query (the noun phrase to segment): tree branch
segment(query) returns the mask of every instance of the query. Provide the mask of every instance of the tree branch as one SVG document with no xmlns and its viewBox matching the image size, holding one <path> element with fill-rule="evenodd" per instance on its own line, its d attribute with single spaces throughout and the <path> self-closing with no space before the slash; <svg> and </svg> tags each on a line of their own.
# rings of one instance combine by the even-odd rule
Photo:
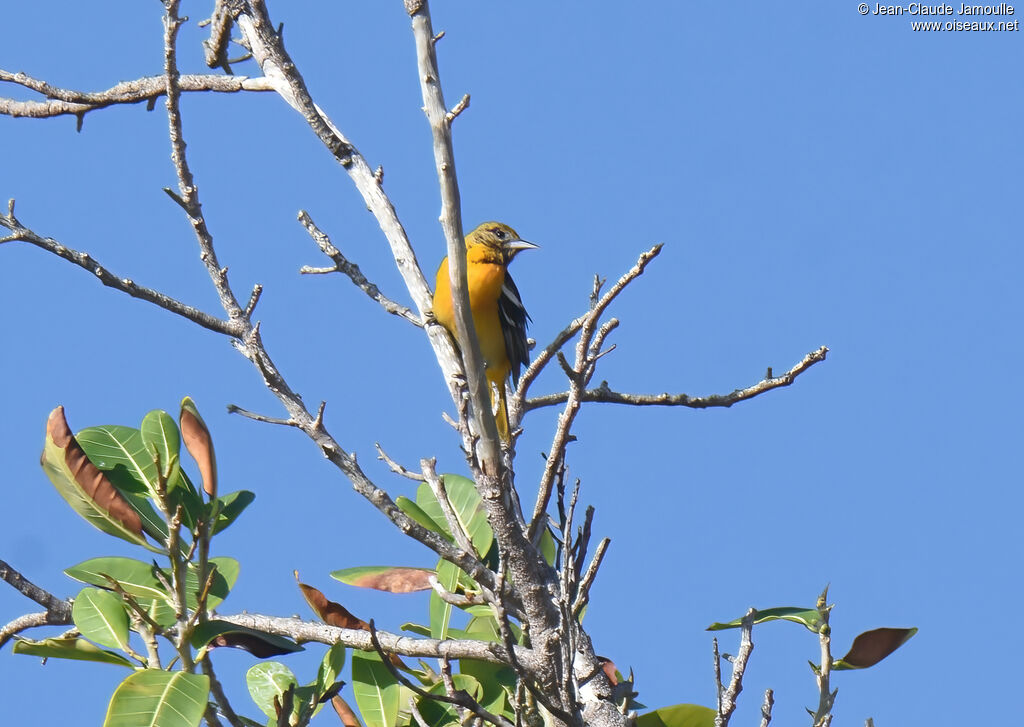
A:
<svg viewBox="0 0 1024 727">
<path fill-rule="evenodd" d="M 348 647 L 368 651 L 374 651 L 370 632 L 362 629 L 347 629 L 328 625 L 321 622 L 307 621 L 300 619 L 246 613 L 230 615 L 217 615 L 220 620 L 254 629 L 266 633 L 289 637 L 300 642 L 315 642 L 330 645 L 341 643 Z M 501 665 L 508 665 L 505 647 L 497 643 L 465 639 L 448 639 L 442 640 L 413 637 L 377 631 L 377 637 L 383 649 L 389 652 L 409 657 L 463 659 L 473 659 Z M 532 649 L 516 645 L 514 654 L 518 662 L 531 669 L 537 668 L 537 655 Z"/>
<path fill-rule="evenodd" d="M 71 622 L 71 601 L 58 598 L 30 581 L 14 568 L 4 561 L 0 559 L 0 578 L 24 595 L 47 609 L 47 613 L 54 619 L 51 623 L 67 624 Z"/>
<path fill-rule="evenodd" d="M 70 262 L 92 273 L 102 284 L 158 306 L 207 329 L 230 336 L 238 335 L 240 329 L 235 322 L 222 320 L 160 292 L 137 284 L 132 279 L 118 277 L 94 259 L 90 254 L 67 247 L 52 238 L 44 237 L 24 226 L 14 215 L 14 200 L 10 199 L 8 205 L 8 215 L 0 214 L 0 227 L 10 230 L 11 234 L 0 239 L 0 244 L 8 242 L 21 241 L 30 243 Z"/>
<path fill-rule="evenodd" d="M 715 720 L 715 727 L 726 727 L 736 707 L 736 701 L 742 689 L 742 681 L 749 658 L 754 646 L 752 640 L 752 627 L 757 614 L 756 609 L 750 608 L 742 620 L 740 647 L 736 656 L 732 661 L 732 673 L 728 687 L 723 690 L 720 679 L 718 683 L 719 697 L 717 714 Z M 715 659 L 716 680 L 720 678 L 720 667 L 718 661 L 717 645 L 716 644 Z"/>
<path fill-rule="evenodd" d="M 146 101 L 152 102 L 166 93 L 166 76 L 152 76 L 119 83 L 105 91 L 97 92 L 84 92 L 57 87 L 21 72 L 15 73 L 0 69 L 0 81 L 19 85 L 37 92 L 46 97 L 47 101 L 17 100 L 0 96 L 0 115 L 29 118 L 48 118 L 66 115 L 81 117 L 88 112 L 115 105 L 134 104 Z M 206 92 L 235 93 L 243 91 L 264 92 L 276 90 L 267 78 L 252 78 L 245 76 L 204 75 L 184 75 L 180 77 L 180 89 L 184 92 Z"/>
<path fill-rule="evenodd" d="M 717 407 L 729 407 L 738 402 L 753 398 L 770 390 L 791 385 L 798 376 L 815 364 L 825 360 L 829 350 L 825 345 L 809 353 L 788 371 L 779 376 L 773 376 L 770 369 L 766 378 L 744 389 L 738 389 L 728 394 L 696 397 L 682 393 L 676 394 L 645 394 L 625 393 L 612 391 L 605 380 L 597 388 L 584 390 L 580 396 L 584 402 L 616 403 L 637 406 L 680 406 L 698 409 Z M 570 392 L 561 392 L 528 399 L 523 406 L 526 411 L 567 402 Z"/>
<path fill-rule="evenodd" d="M 451 125 L 441 86 L 428 0 L 405 0 L 405 8 L 412 20 L 423 108 L 432 133 L 435 164 L 440 188 L 441 204 L 440 222 L 447 242 L 447 252 L 453 308 L 458 342 L 465 368 L 465 375 L 471 414 L 468 446 L 475 446 L 475 452 L 484 474 L 497 479 L 499 489 L 506 478 L 496 422 L 491 407 L 490 387 L 484 374 L 484 363 L 470 311 L 464 236 L 461 215 L 461 204 L 454 158 Z"/>
<path fill-rule="evenodd" d="M 600 286 L 596 281 L 591 299 L 591 310 L 583 317 L 576 349 L 575 364 L 567 374 L 570 382 L 570 390 L 566 392 L 565 407 L 559 417 L 552 443 L 538 489 L 538 493 L 528 532 L 529 541 L 536 543 L 542 529 L 556 473 L 564 460 L 566 447 L 570 441 L 570 429 L 582 403 L 585 387 L 593 373 L 597 353 L 591 347 L 601 315 L 626 286 L 642 274 L 648 265 L 661 251 L 662 245 L 658 244 L 640 255 L 635 265 L 628 271 L 601 297 L 597 298 Z M 615 326 L 611 326 L 600 333 L 602 343 L 604 336 Z M 521 409 L 520 401 L 516 401 L 514 407 L 518 413 Z"/>
<path fill-rule="evenodd" d="M 204 23 L 200 23 L 201 28 L 205 23 L 210 25 L 210 38 L 203 41 L 205 60 L 208 67 L 212 68 L 221 67 L 228 75 L 232 73 L 230 62 L 227 56 L 227 49 L 231 39 L 230 34 L 233 23 L 234 14 L 231 7 L 232 3 L 228 0 L 217 0 L 210 18 Z"/>
<path fill-rule="evenodd" d="M 424 324 L 407 306 L 400 305 L 382 294 L 377 286 L 365 278 L 357 264 L 351 262 L 332 244 L 328 235 L 320 230 L 305 210 L 300 210 L 298 214 L 299 220 L 324 254 L 334 262 L 333 268 L 316 268 L 304 267 L 299 271 L 307 274 L 337 272 L 347 275 L 357 287 L 382 306 L 387 312 L 404 318 L 415 325 L 422 328 Z"/>
</svg>

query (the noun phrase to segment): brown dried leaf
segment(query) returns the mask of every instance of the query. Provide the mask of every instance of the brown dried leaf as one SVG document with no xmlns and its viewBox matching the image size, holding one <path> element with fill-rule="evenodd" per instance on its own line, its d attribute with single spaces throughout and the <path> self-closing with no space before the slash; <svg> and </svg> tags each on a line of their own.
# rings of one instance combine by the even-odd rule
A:
<svg viewBox="0 0 1024 727">
<path fill-rule="evenodd" d="M 311 586 L 299 582 L 298 584 L 307 602 L 317 615 L 327 624 L 337 627 L 370 631 L 370 625 L 354 615 L 338 603 L 328 600 L 322 592 Z M 389 659 L 394 666 L 401 669 L 410 670 L 398 655 L 393 653 L 388 655 Z M 297 580 L 298 574 L 296 570 L 295 575 Z"/>
<path fill-rule="evenodd" d="M 875 665 L 897 649 L 917 632 L 917 628 L 896 628 L 884 627 L 862 633 L 856 637 L 849 651 L 838 663 L 842 664 L 849 668 L 865 668 Z"/>
<path fill-rule="evenodd" d="M 331 702 L 342 723 L 346 727 L 362 727 L 354 712 L 344 699 L 339 696 L 333 696 Z"/>
<path fill-rule="evenodd" d="M 408 593 L 432 589 L 430 579 L 435 576 L 435 571 L 427 569 L 408 567 L 389 567 L 387 568 L 372 568 L 358 569 L 364 572 L 342 579 L 345 583 L 354 586 L 395 593 Z"/>
<path fill-rule="evenodd" d="M 186 396 L 182 401 L 179 422 L 183 442 L 190 454 L 196 462 L 201 474 L 204 491 L 212 498 L 216 497 L 217 489 L 217 474 L 215 454 L 211 435 L 191 398 Z"/>
<path fill-rule="evenodd" d="M 80 490 L 92 500 L 96 507 L 100 508 L 124 528 L 142 539 L 143 535 L 141 519 L 138 513 L 114 487 L 102 471 L 92 464 L 74 437 L 66 420 L 63 406 L 59 406 L 49 415 L 46 432 L 47 437 L 59 450 L 63 450 L 63 458 L 66 469 Z M 47 465 L 47 450 L 44 450 L 43 461 L 44 469 Z"/>
<path fill-rule="evenodd" d="M 322 592 L 311 586 L 299 582 L 300 587 L 307 602 L 317 615 L 327 624 L 342 628 L 370 630 L 369 624 L 356 617 L 338 603 L 328 600 Z"/>
</svg>

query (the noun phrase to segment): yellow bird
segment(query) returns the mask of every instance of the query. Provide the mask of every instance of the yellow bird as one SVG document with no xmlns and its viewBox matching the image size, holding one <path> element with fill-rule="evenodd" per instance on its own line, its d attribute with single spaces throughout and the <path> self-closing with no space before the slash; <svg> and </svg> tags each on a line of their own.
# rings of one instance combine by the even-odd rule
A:
<svg viewBox="0 0 1024 727">
<path fill-rule="evenodd" d="M 510 442 L 506 392 L 507 381 L 511 373 L 513 386 L 517 385 L 521 367 L 530 363 L 526 332 L 527 323 L 530 319 L 521 300 L 519 292 L 507 269 L 510 262 L 521 250 L 534 249 L 538 246 L 525 241 L 509 226 L 498 222 L 485 222 L 465 237 L 469 302 L 474 326 L 485 365 L 485 371 L 491 394 L 492 406 L 501 439 Z M 438 268 L 433 304 L 433 314 L 458 342 L 454 318 L 448 261 L 446 256 Z"/>
</svg>

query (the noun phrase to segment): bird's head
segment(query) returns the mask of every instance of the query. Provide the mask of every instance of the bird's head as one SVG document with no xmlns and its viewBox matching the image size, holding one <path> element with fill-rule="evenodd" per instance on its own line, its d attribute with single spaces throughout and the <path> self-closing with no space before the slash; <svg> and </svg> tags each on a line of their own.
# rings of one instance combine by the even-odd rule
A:
<svg viewBox="0 0 1024 727">
<path fill-rule="evenodd" d="M 519 251 L 530 249 L 536 249 L 537 245 L 520 239 L 518 233 L 508 225 L 498 222 L 485 222 L 477 227 L 466 236 L 466 245 L 468 254 L 472 256 L 480 255 L 485 258 L 497 257 L 505 264 L 509 263 Z"/>
</svg>

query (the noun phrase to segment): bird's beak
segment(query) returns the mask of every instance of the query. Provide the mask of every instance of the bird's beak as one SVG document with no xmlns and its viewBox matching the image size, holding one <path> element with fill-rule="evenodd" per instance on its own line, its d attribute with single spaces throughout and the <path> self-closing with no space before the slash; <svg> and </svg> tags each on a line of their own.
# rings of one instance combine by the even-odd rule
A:
<svg viewBox="0 0 1024 727">
<path fill-rule="evenodd" d="M 509 251 L 517 252 L 522 250 L 537 249 L 539 246 L 533 243 L 526 241 L 517 239 L 509 242 L 504 245 L 504 248 Z"/>
</svg>

